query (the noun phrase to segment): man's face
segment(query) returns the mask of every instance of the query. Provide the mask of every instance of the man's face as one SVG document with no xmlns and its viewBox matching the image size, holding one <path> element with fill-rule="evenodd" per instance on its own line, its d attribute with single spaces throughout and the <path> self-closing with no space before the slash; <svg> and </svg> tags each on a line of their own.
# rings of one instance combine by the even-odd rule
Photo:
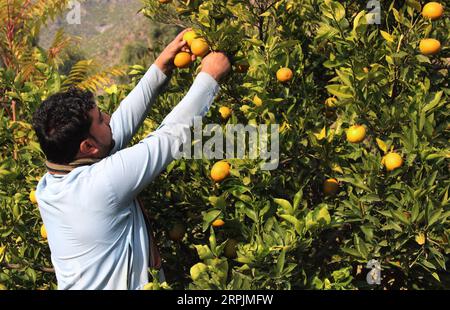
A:
<svg viewBox="0 0 450 310">
<path fill-rule="evenodd" d="M 103 158 L 107 156 L 115 145 L 115 141 L 112 139 L 112 131 L 110 125 L 110 116 L 102 111 L 96 106 L 88 112 L 92 120 L 92 123 L 90 129 L 90 141 L 98 151 L 95 155 L 96 158 Z"/>
</svg>

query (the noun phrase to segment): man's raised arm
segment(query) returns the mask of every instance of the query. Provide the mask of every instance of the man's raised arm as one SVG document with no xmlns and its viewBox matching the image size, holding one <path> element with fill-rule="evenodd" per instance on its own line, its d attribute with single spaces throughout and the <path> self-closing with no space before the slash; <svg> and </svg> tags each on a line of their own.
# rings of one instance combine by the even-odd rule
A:
<svg viewBox="0 0 450 310">
<path fill-rule="evenodd" d="M 137 85 L 121 103 L 117 110 L 112 115 L 110 123 L 115 143 L 115 145 L 111 153 L 112 154 L 126 146 L 142 124 L 155 100 L 169 80 L 173 66 L 173 60 L 176 54 L 181 51 L 187 49 L 186 43 L 183 39 L 183 35 L 189 29 L 186 29 L 179 34 L 164 50 Z"/>
<path fill-rule="evenodd" d="M 202 72 L 198 75 L 186 96 L 166 117 L 159 128 L 139 143 L 133 146 L 120 151 L 106 158 L 95 167 L 105 175 L 104 181 L 109 183 L 118 206 L 135 198 L 174 158 L 173 150 L 177 148 L 187 140 L 194 117 L 205 115 L 219 90 L 218 81 L 230 71 L 230 64 L 228 58 L 222 53 L 211 53 L 202 60 Z"/>
</svg>

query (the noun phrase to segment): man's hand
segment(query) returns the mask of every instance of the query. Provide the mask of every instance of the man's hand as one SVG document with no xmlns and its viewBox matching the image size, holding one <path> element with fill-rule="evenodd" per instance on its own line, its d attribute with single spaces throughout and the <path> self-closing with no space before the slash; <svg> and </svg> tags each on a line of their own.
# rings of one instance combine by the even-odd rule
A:
<svg viewBox="0 0 450 310">
<path fill-rule="evenodd" d="M 170 75 L 171 72 L 175 67 L 173 62 L 176 54 L 182 51 L 189 52 L 189 49 L 187 45 L 187 42 L 183 40 L 183 35 L 191 29 L 185 29 L 177 35 L 177 37 L 169 44 L 167 46 L 160 55 L 155 61 L 155 65 L 157 65 L 166 75 Z M 193 62 L 195 59 L 195 55 L 193 55 L 192 58 Z"/>
<path fill-rule="evenodd" d="M 228 74 L 231 68 L 230 62 L 227 56 L 222 52 L 212 52 L 206 56 L 202 61 L 202 67 L 201 71 L 209 74 L 218 82 Z"/>
</svg>

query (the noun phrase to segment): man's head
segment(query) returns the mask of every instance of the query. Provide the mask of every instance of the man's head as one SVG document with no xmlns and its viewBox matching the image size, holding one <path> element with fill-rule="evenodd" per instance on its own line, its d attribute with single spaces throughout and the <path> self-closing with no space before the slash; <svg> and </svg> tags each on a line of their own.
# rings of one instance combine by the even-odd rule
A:
<svg viewBox="0 0 450 310">
<path fill-rule="evenodd" d="M 35 113 L 33 119 L 33 126 L 36 132 L 41 147 L 49 161 L 60 164 L 66 164 L 71 162 L 76 159 L 85 158 L 103 158 L 107 156 L 114 146 L 114 142 L 111 129 L 109 125 L 110 120 L 110 116 L 100 111 L 95 102 L 93 94 L 88 91 L 82 91 L 73 87 L 70 91 L 54 94 L 44 101 Z"/>
</svg>

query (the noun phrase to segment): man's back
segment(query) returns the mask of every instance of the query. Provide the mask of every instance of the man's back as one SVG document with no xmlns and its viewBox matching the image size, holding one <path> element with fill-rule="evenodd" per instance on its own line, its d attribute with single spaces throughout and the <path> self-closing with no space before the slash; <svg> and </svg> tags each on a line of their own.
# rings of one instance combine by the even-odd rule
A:
<svg viewBox="0 0 450 310">
<path fill-rule="evenodd" d="M 52 262 L 57 272 L 58 284 L 58 289 L 139 289 L 147 283 L 148 250 L 148 238 L 143 215 L 135 201 L 131 200 L 126 206 L 118 206 L 108 179 L 104 173 L 98 173 L 104 163 L 100 162 L 91 166 L 86 166 L 78 168 L 66 175 L 54 175 L 47 173 L 38 184 L 37 193 L 40 211 L 49 236 L 48 240 L 52 251 Z"/>
</svg>

